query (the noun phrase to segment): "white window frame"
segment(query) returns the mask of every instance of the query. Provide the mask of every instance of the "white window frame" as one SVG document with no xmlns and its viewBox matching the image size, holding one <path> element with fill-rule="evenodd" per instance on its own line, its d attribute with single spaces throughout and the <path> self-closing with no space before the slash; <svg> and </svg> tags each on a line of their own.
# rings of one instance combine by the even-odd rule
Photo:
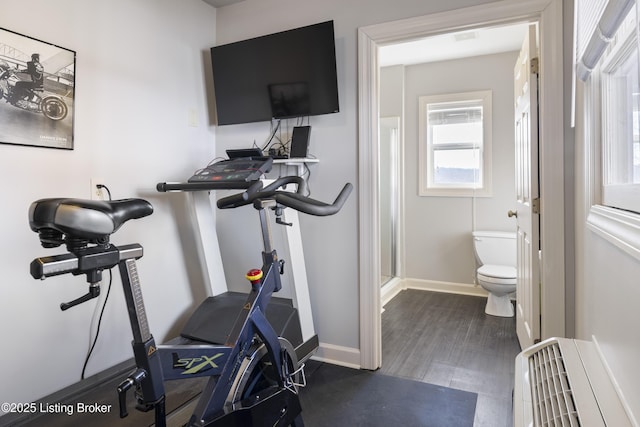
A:
<svg viewBox="0 0 640 427">
<path fill-rule="evenodd" d="M 491 168 L 492 148 L 492 90 L 419 96 L 419 137 L 418 141 L 419 149 L 419 196 L 460 197 L 492 197 L 492 172 Z M 433 148 L 428 136 L 428 121 L 427 108 L 428 104 L 441 103 L 470 102 L 470 101 L 481 101 L 483 109 L 483 141 L 479 151 L 482 158 L 480 162 L 482 181 L 482 186 L 475 185 L 453 184 L 445 185 L 432 183 L 434 163 Z"/>
<path fill-rule="evenodd" d="M 623 251 L 640 261 L 640 214 L 611 206 L 617 203 L 610 200 L 606 203 L 604 193 L 612 189 L 605 186 L 605 180 L 607 176 L 609 164 L 609 151 L 606 141 L 606 121 L 610 120 L 606 106 L 606 88 L 603 82 L 605 72 L 610 72 L 622 57 L 616 55 L 618 49 L 622 48 L 623 44 L 614 40 L 602 59 L 594 68 L 585 84 L 585 104 L 582 110 L 585 117 L 584 134 L 588 149 L 584 165 L 591 184 L 586 195 L 587 212 L 586 224 L 587 228 Z M 628 193 L 622 198 L 636 197 Z"/>
<path fill-rule="evenodd" d="M 602 190 L 602 205 L 640 213 L 640 184 L 628 183 L 616 183 L 615 174 L 628 175 L 628 168 L 632 167 L 629 157 L 633 153 L 628 150 L 624 153 L 621 152 L 619 143 L 621 122 L 619 117 L 621 112 L 617 102 L 628 94 L 620 94 L 612 74 L 635 53 L 638 54 L 637 33 L 634 19 L 619 30 L 603 63 L 601 70 L 602 112 L 602 153 L 603 157 Z M 628 109 L 623 109 L 622 114 L 627 113 Z M 626 160 L 627 165 L 621 165 Z"/>
</svg>

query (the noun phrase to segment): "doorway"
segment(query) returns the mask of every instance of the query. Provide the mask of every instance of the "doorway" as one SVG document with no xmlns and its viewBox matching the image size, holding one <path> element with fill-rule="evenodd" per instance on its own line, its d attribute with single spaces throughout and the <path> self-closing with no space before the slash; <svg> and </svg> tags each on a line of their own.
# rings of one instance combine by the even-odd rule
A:
<svg viewBox="0 0 640 427">
<path fill-rule="evenodd" d="M 549 236 L 542 248 L 552 259 L 564 259 L 564 212 L 563 173 L 563 144 L 557 144 L 564 136 L 563 122 L 562 49 L 557 48 L 562 38 L 562 4 L 561 0 L 523 1 L 516 0 L 499 2 L 367 27 L 359 29 L 359 150 L 360 258 L 360 280 L 361 368 L 376 369 L 381 366 L 381 294 L 380 289 L 379 214 L 378 210 L 380 195 L 376 184 L 379 178 L 378 109 L 379 105 L 378 70 L 378 48 L 387 44 L 445 33 L 488 26 L 496 26 L 521 21 L 538 22 L 541 30 L 541 70 L 549 78 L 541 88 L 541 177 L 542 204 L 549 207 L 545 214 L 546 221 L 541 224 L 541 232 Z M 546 305 L 542 300 L 542 336 L 551 336 L 557 331 L 564 336 L 564 263 L 558 262 L 546 266 L 541 275 L 542 284 L 550 291 L 545 294 L 553 303 Z"/>
</svg>

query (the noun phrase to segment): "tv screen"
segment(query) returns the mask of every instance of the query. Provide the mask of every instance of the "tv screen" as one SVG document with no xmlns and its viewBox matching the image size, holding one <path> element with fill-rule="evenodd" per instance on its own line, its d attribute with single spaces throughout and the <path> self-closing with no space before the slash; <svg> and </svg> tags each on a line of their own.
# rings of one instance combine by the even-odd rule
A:
<svg viewBox="0 0 640 427">
<path fill-rule="evenodd" d="M 273 119 L 334 113 L 339 111 L 335 50 L 335 44 L 333 20 L 317 24 L 211 48 L 211 55 L 218 125 L 223 125 L 265 121 Z"/>
</svg>

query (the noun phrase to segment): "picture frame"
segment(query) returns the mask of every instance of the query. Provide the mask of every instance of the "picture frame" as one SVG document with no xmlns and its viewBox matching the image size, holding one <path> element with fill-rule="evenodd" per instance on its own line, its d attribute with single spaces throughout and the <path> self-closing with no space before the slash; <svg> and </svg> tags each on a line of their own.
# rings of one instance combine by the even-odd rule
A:
<svg viewBox="0 0 640 427">
<path fill-rule="evenodd" d="M 76 52 L 59 46 L 2 28 L 0 28 L 0 143 L 16 145 L 73 150 L 74 143 L 75 60 Z"/>
</svg>

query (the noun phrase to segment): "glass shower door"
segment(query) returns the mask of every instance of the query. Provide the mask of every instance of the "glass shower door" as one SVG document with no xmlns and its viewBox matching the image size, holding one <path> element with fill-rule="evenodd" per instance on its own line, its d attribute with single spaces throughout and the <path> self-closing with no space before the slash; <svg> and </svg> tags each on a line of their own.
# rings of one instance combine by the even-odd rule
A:
<svg viewBox="0 0 640 427">
<path fill-rule="evenodd" d="M 379 145 L 380 149 L 379 156 L 379 211 L 380 227 L 381 281 L 380 286 L 382 286 L 397 275 L 397 255 L 398 201 L 399 142 L 399 129 L 400 121 L 399 117 L 385 117 L 380 119 Z"/>
</svg>

